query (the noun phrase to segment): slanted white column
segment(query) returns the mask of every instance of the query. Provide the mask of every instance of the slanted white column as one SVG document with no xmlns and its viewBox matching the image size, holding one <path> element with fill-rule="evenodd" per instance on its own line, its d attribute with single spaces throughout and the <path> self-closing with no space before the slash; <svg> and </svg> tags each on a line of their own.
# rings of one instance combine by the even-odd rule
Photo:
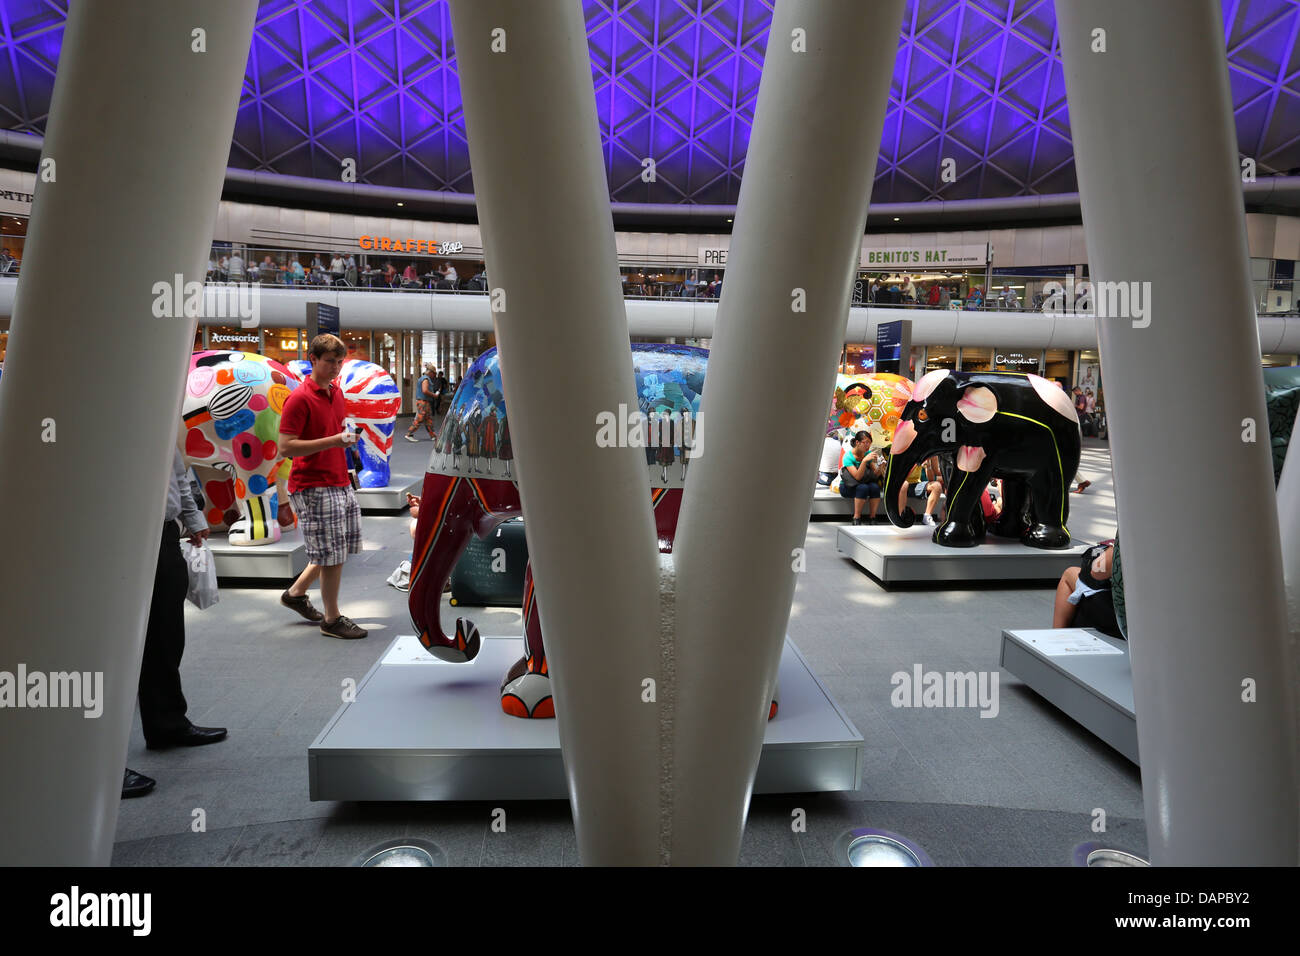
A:
<svg viewBox="0 0 1300 956">
<path fill-rule="evenodd" d="M 815 469 L 860 251 L 902 15 L 903 0 L 781 0 L 774 13 L 702 404 L 702 453 L 690 467 L 674 552 L 677 580 L 676 696 L 671 854 L 673 864 L 735 864 L 795 587 L 796 548 L 803 547 Z M 754 398 L 779 382 L 780 401 L 762 401 L 763 415 L 754 415 Z"/>
<path fill-rule="evenodd" d="M 1082 208 L 1093 281 L 1128 284 L 1129 304 L 1097 318 L 1113 452 L 1148 839 L 1152 862 L 1163 865 L 1294 865 L 1297 861 L 1297 771 L 1294 694 L 1286 651 L 1287 622 L 1267 423 L 1250 279 L 1237 149 L 1220 6 L 1215 0 L 1072 0 L 1057 7 Z"/>
<path fill-rule="evenodd" d="M 450 5 L 504 389 L 565 763 L 581 858 L 584 863 L 656 865 L 661 862 L 660 643 L 657 548 L 644 452 L 637 447 L 597 447 L 597 416 L 638 409 L 582 8 L 578 2 L 521 3 L 514 0 L 452 0 Z M 553 244 L 558 230 L 564 234 L 563 259 L 579 268 L 559 268 Z M 656 703 L 643 701 L 647 679 L 655 681 Z"/>
<path fill-rule="evenodd" d="M 0 496 L 6 507 L 6 559 L 0 611 L 0 671 L 78 672 L 103 691 L 88 718 L 83 707 L 0 709 L 0 865 L 108 865 L 110 858 L 180 405 L 196 318 L 154 316 L 155 283 L 203 279 L 256 12 L 256 0 L 134 0 L 130 4 L 73 3 L 67 20 L 13 318 L 0 401 Z"/>
<path fill-rule="evenodd" d="M 1290 658 L 1292 687 L 1300 687 L 1300 451 L 1295 451 L 1300 443 L 1300 416 L 1296 416 L 1287 456 L 1277 490 L 1277 506 L 1278 526 L 1281 531 L 1282 556 L 1289 630 L 1287 649 Z M 1300 706 L 1294 709 L 1298 737 L 1300 735 Z"/>
</svg>

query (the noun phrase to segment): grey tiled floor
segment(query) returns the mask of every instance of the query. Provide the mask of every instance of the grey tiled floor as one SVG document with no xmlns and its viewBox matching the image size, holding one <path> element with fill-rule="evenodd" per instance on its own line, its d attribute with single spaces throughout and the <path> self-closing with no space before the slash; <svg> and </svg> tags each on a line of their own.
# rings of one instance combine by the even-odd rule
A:
<svg viewBox="0 0 1300 956">
<path fill-rule="evenodd" d="M 812 522 L 806 537 L 808 571 L 800 576 L 788 633 L 866 741 L 863 783 L 858 792 L 757 797 L 753 800 L 740 858 L 742 865 L 831 865 L 835 840 L 849 827 L 872 826 L 900 832 L 919 843 L 939 865 L 1065 865 L 1074 846 L 1100 837 L 1090 829 L 1094 808 L 1106 810 L 1108 842 L 1145 853 L 1140 776 L 1132 764 L 1084 731 L 1007 674 L 1002 674 L 998 717 L 982 720 L 974 709 L 896 709 L 889 704 L 891 674 L 920 662 L 926 670 L 996 670 L 1002 627 L 1051 626 L 1051 590 L 1002 588 L 887 592 L 835 551 L 836 522 Z M 364 518 L 365 549 L 344 570 L 342 610 L 372 632 L 364 642 L 332 641 L 278 605 L 279 587 L 223 589 L 220 604 L 206 612 L 186 609 L 187 647 L 182 670 L 192 721 L 230 728 L 228 741 L 204 748 L 147 752 L 136 720 L 127 764 L 159 781 L 153 795 L 121 804 L 114 865 L 346 865 L 367 848 L 399 836 L 420 837 L 437 843 L 451 865 L 574 865 L 579 859 L 569 808 L 564 802 L 506 803 L 506 832 L 492 832 L 489 804 L 339 804 L 308 801 L 307 748 L 340 704 L 342 680 L 363 677 L 395 635 L 411 631 L 405 596 L 383 582 L 410 549 L 406 516 Z M 1072 533 L 1088 541 L 1112 535 L 1114 506 L 1106 446 L 1088 441 L 1081 471 L 1095 482 L 1085 495 L 1072 495 Z M 517 609 L 473 609 L 483 633 L 519 633 Z M 396 442 L 397 469 L 421 472 L 430 446 Z M 792 809 L 806 811 L 806 832 L 792 832 Z"/>
</svg>

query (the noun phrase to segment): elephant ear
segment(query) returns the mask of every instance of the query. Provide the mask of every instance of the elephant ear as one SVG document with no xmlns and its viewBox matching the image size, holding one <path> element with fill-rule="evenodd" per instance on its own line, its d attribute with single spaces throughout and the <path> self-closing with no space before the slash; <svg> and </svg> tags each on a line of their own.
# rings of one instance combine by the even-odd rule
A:
<svg viewBox="0 0 1300 956">
<path fill-rule="evenodd" d="M 989 388 L 982 386 L 966 387 L 957 404 L 957 410 L 965 420 L 975 423 L 983 423 L 992 419 L 998 410 L 998 402 L 996 396 Z"/>
</svg>

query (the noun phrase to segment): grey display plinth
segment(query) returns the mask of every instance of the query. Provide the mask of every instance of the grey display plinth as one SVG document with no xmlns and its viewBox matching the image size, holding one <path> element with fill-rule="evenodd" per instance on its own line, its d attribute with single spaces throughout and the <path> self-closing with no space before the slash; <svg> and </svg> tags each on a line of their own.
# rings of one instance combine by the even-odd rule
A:
<svg viewBox="0 0 1300 956">
<path fill-rule="evenodd" d="M 853 512 L 853 500 L 844 498 L 827 488 L 819 486 L 815 491 L 810 511 L 812 517 L 831 516 L 851 516 Z"/>
<path fill-rule="evenodd" d="M 407 508 L 406 494 L 419 495 L 423 482 L 423 476 L 400 475 L 393 474 L 387 487 L 379 488 L 364 488 L 356 490 L 355 495 L 363 514 L 394 512 Z"/>
<path fill-rule="evenodd" d="M 238 547 L 230 544 L 224 534 L 210 538 L 208 542 L 214 556 L 218 578 L 260 578 L 291 581 L 298 576 L 307 565 L 307 554 L 301 530 L 297 528 L 284 530 L 278 542 L 257 546 Z"/>
<path fill-rule="evenodd" d="M 343 705 L 309 748 L 310 799 L 366 801 L 568 799 L 555 720 L 524 720 L 506 715 L 500 710 L 499 687 L 504 674 L 523 652 L 520 637 L 484 637 L 478 658 L 468 664 L 448 664 L 431 657 L 414 636 L 399 636 L 358 685 L 355 701 Z M 794 645 L 787 640 L 779 669 L 780 695 L 778 716 L 768 724 L 755 785 L 755 793 L 815 792 L 858 789 L 862 774 L 863 738 L 814 676 Z"/>
<path fill-rule="evenodd" d="M 981 580 L 1057 580 L 1067 567 L 1077 566 L 1083 553 L 1091 544 L 1077 540 L 1064 550 L 1045 550 L 1028 547 L 1017 541 L 990 536 L 976 548 L 948 548 L 936 544 L 930 539 L 934 529 L 919 522 L 906 530 L 889 525 L 840 527 L 837 537 L 837 549 L 884 584 Z"/>
<path fill-rule="evenodd" d="M 1130 663 L 1127 642 L 1107 636 L 1093 629 L 1003 630 L 999 664 L 1044 698 L 1136 764 L 1138 760 L 1138 744 Z"/>
</svg>

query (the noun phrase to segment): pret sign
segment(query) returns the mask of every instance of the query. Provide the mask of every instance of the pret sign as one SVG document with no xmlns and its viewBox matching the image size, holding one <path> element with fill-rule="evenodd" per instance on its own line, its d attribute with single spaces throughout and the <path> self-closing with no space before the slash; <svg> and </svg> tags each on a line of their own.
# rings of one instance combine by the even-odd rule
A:
<svg viewBox="0 0 1300 956">
<path fill-rule="evenodd" d="M 728 249 L 724 248 L 712 248 L 698 247 L 698 265 L 704 266 L 721 267 L 725 267 L 727 258 Z"/>
</svg>

